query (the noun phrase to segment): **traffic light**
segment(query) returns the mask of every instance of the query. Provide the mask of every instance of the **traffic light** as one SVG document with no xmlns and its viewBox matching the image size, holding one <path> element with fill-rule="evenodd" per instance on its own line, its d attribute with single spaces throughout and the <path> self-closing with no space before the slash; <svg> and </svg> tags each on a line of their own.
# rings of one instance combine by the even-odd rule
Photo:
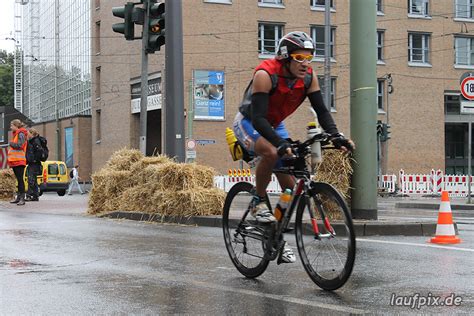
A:
<svg viewBox="0 0 474 316">
<path fill-rule="evenodd" d="M 381 142 L 385 142 L 391 138 L 390 133 L 391 133 L 390 128 L 391 126 L 385 123 L 384 123 L 380 120 L 378 120 L 376 125 L 377 129 L 377 136 L 380 140 Z"/>
<path fill-rule="evenodd" d="M 385 141 L 386 141 L 390 139 L 391 139 L 390 132 L 391 134 L 390 128 L 391 126 L 385 123 L 383 125 L 384 129 L 383 127 L 384 130 L 383 135 L 384 133 Z"/>
<path fill-rule="evenodd" d="M 378 120 L 377 123 L 376 127 L 377 129 L 377 136 L 380 137 L 382 136 L 383 132 L 383 125 L 382 121 Z"/>
<path fill-rule="evenodd" d="M 165 44 L 165 3 L 153 3 L 153 1 L 150 5 L 148 29 L 149 33 L 148 35 L 147 52 L 152 53 L 159 51 L 161 46 Z"/>
<path fill-rule="evenodd" d="M 119 17 L 124 19 L 124 23 L 116 23 L 111 26 L 114 32 L 120 33 L 125 35 L 126 40 L 134 40 L 134 23 L 132 19 L 133 12 L 134 8 L 134 3 L 128 2 L 122 7 L 116 7 L 112 8 L 112 12 L 114 16 Z"/>
</svg>

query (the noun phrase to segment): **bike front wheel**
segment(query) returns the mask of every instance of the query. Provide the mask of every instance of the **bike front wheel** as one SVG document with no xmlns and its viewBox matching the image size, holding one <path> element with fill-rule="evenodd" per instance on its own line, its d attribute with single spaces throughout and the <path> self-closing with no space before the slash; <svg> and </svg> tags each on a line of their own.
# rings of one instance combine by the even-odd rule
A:
<svg viewBox="0 0 474 316">
<path fill-rule="evenodd" d="M 312 182 L 308 194 L 302 197 L 298 206 L 295 224 L 297 246 L 302 263 L 310 278 L 321 288 L 327 290 L 336 290 L 345 284 L 351 274 L 355 260 L 356 242 L 352 219 L 348 207 L 340 193 L 333 187 L 326 183 Z"/>
<path fill-rule="evenodd" d="M 265 253 L 264 246 L 266 239 L 265 230 L 260 227 L 251 217 L 249 213 L 249 203 L 253 196 L 253 192 L 254 188 L 252 184 L 245 182 L 239 182 L 232 187 L 228 193 L 225 202 L 223 212 L 223 231 L 225 244 L 231 260 L 240 273 L 249 278 L 255 278 L 261 275 L 266 269 L 270 261 L 264 258 Z M 230 217 L 231 213 L 236 216 Z"/>
</svg>

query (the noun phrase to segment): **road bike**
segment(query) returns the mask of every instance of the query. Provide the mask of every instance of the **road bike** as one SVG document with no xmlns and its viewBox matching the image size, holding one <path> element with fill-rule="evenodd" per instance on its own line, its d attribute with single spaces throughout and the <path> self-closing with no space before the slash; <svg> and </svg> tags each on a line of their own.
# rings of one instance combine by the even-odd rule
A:
<svg viewBox="0 0 474 316">
<path fill-rule="evenodd" d="M 296 243 L 301 261 L 307 273 L 314 283 L 326 290 L 335 290 L 344 285 L 350 276 L 353 268 L 356 251 L 356 242 L 352 219 L 349 209 L 343 197 L 334 187 L 327 183 L 314 181 L 309 170 L 308 157 L 311 153 L 311 145 L 316 142 L 320 142 L 323 150 L 335 149 L 330 143 L 330 134 L 320 133 L 303 142 L 289 140 L 295 157 L 288 159 L 282 159 L 283 166 L 273 172 L 295 176 L 296 183 L 293 189 L 291 201 L 279 222 L 268 224 L 257 223 L 250 213 L 250 201 L 255 193 L 255 188 L 250 182 L 240 182 L 234 185 L 228 193 L 224 204 L 223 215 L 223 229 L 225 244 L 231 260 L 239 272 L 249 278 L 255 278 L 263 274 L 270 262 L 276 259 L 279 265 L 285 243 L 284 234 L 294 230 L 296 237 Z M 267 202 L 269 209 L 273 209 L 270 200 L 267 195 Z M 292 217 L 296 210 L 296 217 L 292 223 Z"/>
</svg>

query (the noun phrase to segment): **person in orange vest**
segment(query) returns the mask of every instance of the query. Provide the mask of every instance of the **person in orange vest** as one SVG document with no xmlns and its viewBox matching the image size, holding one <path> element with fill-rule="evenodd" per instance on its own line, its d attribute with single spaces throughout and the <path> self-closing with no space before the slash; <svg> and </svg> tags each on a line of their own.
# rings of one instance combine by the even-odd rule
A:
<svg viewBox="0 0 474 316">
<path fill-rule="evenodd" d="M 13 170 L 17 180 L 17 190 L 16 198 L 9 203 L 20 205 L 25 205 L 25 187 L 23 177 L 26 164 L 27 135 L 28 133 L 23 124 L 19 119 L 13 119 L 10 124 L 10 128 L 13 133 L 13 139 L 9 142 L 7 163 Z"/>
</svg>

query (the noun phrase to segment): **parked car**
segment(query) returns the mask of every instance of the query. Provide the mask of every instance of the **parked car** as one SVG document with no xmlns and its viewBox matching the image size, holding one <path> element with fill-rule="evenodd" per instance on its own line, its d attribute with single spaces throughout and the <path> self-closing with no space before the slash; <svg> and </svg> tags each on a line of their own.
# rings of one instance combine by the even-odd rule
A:
<svg viewBox="0 0 474 316">
<path fill-rule="evenodd" d="M 42 161 L 43 171 L 42 175 L 39 175 L 37 179 L 40 191 L 38 195 L 42 195 L 44 191 L 45 192 L 56 192 L 60 197 L 65 195 L 69 185 L 69 178 L 66 165 L 63 161 L 47 161 L 43 162 Z M 27 183 L 26 168 L 24 177 L 25 181 L 25 188 L 28 189 Z"/>
</svg>

